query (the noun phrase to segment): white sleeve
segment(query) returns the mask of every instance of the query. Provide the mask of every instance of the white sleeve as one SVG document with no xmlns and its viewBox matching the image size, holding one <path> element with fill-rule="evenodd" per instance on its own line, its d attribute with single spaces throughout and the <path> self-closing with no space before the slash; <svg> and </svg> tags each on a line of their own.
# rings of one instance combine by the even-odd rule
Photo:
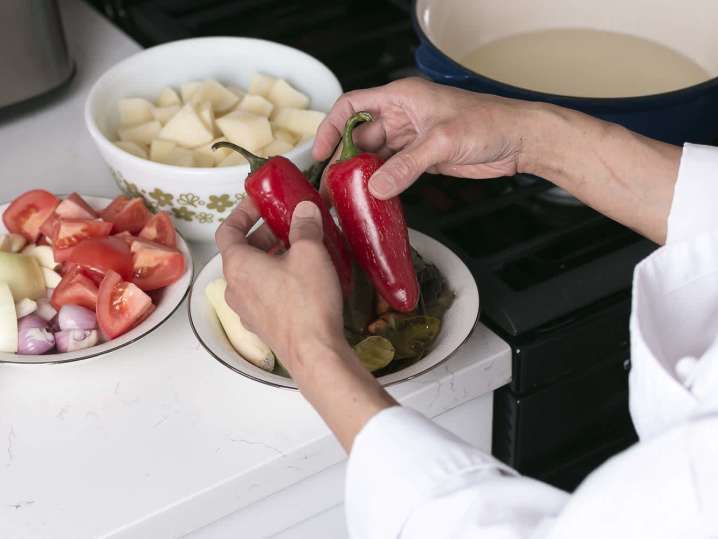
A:
<svg viewBox="0 0 718 539">
<path fill-rule="evenodd" d="M 718 147 L 689 144 L 685 144 L 682 155 L 667 225 L 667 243 L 671 243 L 692 238 L 699 233 L 711 229 L 718 228 L 718 212 L 715 207 L 718 200 Z"/>
<path fill-rule="evenodd" d="M 371 419 L 355 439 L 347 470 L 346 502 L 347 520 L 350 536 L 355 539 L 374 538 L 432 539 L 474 537 L 489 539 L 496 537 L 539 537 L 569 498 L 566 493 L 543 483 L 519 476 L 516 472 L 491 456 L 467 444 L 415 411 L 400 406 L 383 410 Z"/>
</svg>

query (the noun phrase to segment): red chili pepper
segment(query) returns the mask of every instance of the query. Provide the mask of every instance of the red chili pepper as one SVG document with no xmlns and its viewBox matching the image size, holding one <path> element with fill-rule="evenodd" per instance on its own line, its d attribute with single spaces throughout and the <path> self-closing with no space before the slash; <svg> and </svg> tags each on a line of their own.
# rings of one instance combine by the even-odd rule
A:
<svg viewBox="0 0 718 539">
<path fill-rule="evenodd" d="M 400 201 L 398 197 L 387 200 L 376 199 L 369 193 L 368 184 L 371 175 L 384 163 L 377 155 L 359 151 L 354 144 L 352 137 L 353 129 L 360 123 L 374 120 L 368 112 L 360 112 L 351 117 L 346 124 L 343 136 L 343 147 L 340 160 L 330 166 L 327 176 L 327 184 L 343 230 L 355 258 L 360 266 L 368 275 L 381 296 L 397 311 L 410 312 L 416 308 L 419 297 L 419 288 L 412 260 L 408 234 Z"/>
<path fill-rule="evenodd" d="M 214 144 L 213 149 L 227 147 L 240 153 L 249 161 L 251 171 L 245 182 L 245 190 L 276 237 L 288 248 L 291 219 L 295 208 L 300 202 L 308 200 L 316 204 L 322 213 L 324 241 L 338 274 L 343 294 L 346 298 L 352 291 L 352 262 L 350 250 L 341 232 L 337 226 L 318 192 L 296 166 L 289 160 L 281 156 L 277 156 L 267 159 L 255 155 L 247 150 L 229 142 L 222 141 Z"/>
</svg>

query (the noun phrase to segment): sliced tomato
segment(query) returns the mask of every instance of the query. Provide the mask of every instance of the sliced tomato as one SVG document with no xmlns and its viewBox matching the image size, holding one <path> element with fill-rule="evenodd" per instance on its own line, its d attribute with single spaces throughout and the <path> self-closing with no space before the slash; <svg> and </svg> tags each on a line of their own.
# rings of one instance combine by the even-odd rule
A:
<svg viewBox="0 0 718 539">
<path fill-rule="evenodd" d="M 78 271 L 87 277 L 92 281 L 98 286 L 104 278 L 104 273 L 89 268 L 83 267 L 71 262 L 62 262 L 59 272 L 63 276 L 73 271 Z"/>
<path fill-rule="evenodd" d="M 22 235 L 30 242 L 35 242 L 40 234 L 40 229 L 44 222 L 52 215 L 60 200 L 52 194 L 44 190 L 37 189 L 25 192 L 13 201 L 5 211 L 3 215 L 3 221 L 8 231 Z"/>
<path fill-rule="evenodd" d="M 133 234 L 138 234 L 151 218 L 153 216 L 146 207 L 142 198 L 137 198 L 129 199 L 123 196 L 119 196 L 102 211 L 100 215 L 103 220 L 114 223 L 113 231 L 117 233 L 127 231 Z"/>
<path fill-rule="evenodd" d="M 48 239 L 52 237 L 54 227 L 59 218 L 55 212 L 51 213 L 43 223 L 40 228 L 40 232 L 42 236 Z"/>
<path fill-rule="evenodd" d="M 54 290 L 51 298 L 51 302 L 54 307 L 59 310 L 63 305 L 70 304 L 79 305 L 95 311 L 98 295 L 98 286 L 86 275 L 82 272 L 78 266 L 75 266 L 65 273 L 59 284 Z"/>
<path fill-rule="evenodd" d="M 85 270 L 90 270 L 104 274 L 111 270 L 120 274 L 123 278 L 130 279 L 133 273 L 132 255 L 126 242 L 113 236 L 102 238 L 88 238 L 69 248 L 55 251 L 55 259 L 59 262 L 71 262 L 80 266 Z"/>
<path fill-rule="evenodd" d="M 108 237 L 113 227 L 112 223 L 106 222 L 99 219 L 69 218 L 58 218 L 53 225 L 53 231 L 51 236 L 54 249 L 57 255 L 57 251 L 71 247 L 83 240 L 92 237 Z"/>
<path fill-rule="evenodd" d="M 175 282 L 185 273 L 185 257 L 179 250 L 156 243 L 140 239 L 132 243 L 133 263 L 133 273 L 132 282 L 145 291 L 160 289 Z"/>
<path fill-rule="evenodd" d="M 161 211 L 154 215 L 147 223 L 139 233 L 139 238 L 145 239 L 151 241 L 170 247 L 176 247 L 176 231 L 173 223 L 169 215 L 165 212 Z"/>
<path fill-rule="evenodd" d="M 138 239 L 138 238 L 127 231 L 124 231 L 113 235 L 113 237 L 121 239 L 127 243 L 127 245 L 131 247 L 132 243 Z"/>
<path fill-rule="evenodd" d="M 96 312 L 99 326 L 102 331 L 107 337 L 112 338 L 122 335 L 145 319 L 154 309 L 151 298 L 133 283 L 124 281 L 120 275 L 113 271 L 109 271 L 100 285 Z"/>
<path fill-rule="evenodd" d="M 78 193 L 71 193 L 61 202 L 55 210 L 55 214 L 61 218 L 72 219 L 97 219 L 99 215 Z"/>
</svg>

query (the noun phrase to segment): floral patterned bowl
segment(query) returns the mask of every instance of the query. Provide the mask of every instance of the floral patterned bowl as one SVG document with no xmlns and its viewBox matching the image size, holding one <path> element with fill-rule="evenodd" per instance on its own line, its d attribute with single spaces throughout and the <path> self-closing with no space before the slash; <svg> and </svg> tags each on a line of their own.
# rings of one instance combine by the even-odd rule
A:
<svg viewBox="0 0 718 539">
<path fill-rule="evenodd" d="M 213 168 L 195 168 L 167 165 L 135 157 L 112 143 L 118 122 L 117 103 L 120 98 L 133 96 L 154 99 L 165 85 L 176 87 L 187 81 L 213 78 L 227 84 L 247 87 L 253 72 L 259 72 L 286 79 L 310 96 L 310 105 L 313 109 L 328 111 L 341 93 L 341 86 L 330 70 L 316 59 L 298 50 L 274 42 L 248 38 L 212 37 L 181 40 L 144 50 L 115 65 L 96 82 L 90 92 L 85 107 L 86 125 L 100 152 L 107 163 L 120 190 L 131 196 L 141 196 L 152 210 L 166 210 L 173 215 L 179 231 L 188 239 L 198 241 L 213 241 L 215 230 L 244 195 L 244 180 L 250 171 L 248 165 Z M 311 138 L 284 154 L 302 169 L 311 165 Z"/>
</svg>

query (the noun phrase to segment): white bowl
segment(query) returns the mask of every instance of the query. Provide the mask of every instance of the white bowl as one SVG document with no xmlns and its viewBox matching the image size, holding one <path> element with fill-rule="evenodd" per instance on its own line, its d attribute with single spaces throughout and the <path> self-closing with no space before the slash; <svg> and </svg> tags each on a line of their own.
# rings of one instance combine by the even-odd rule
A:
<svg viewBox="0 0 718 539">
<path fill-rule="evenodd" d="M 212 78 L 226 84 L 247 87 L 253 73 L 257 72 L 285 79 L 310 97 L 310 108 L 327 112 L 342 92 L 339 82 L 330 70 L 318 60 L 294 48 L 261 39 L 226 37 L 210 37 L 176 41 L 139 52 L 112 67 L 92 87 L 85 106 L 86 125 L 101 154 L 109 166 L 120 189 L 128 195 L 142 196 L 151 207 L 169 211 L 173 214 L 179 231 L 189 240 L 212 241 L 216 227 L 244 195 L 244 181 L 249 172 L 249 165 L 214 168 L 190 168 L 162 164 L 136 157 L 113 144 L 115 130 L 118 124 L 117 101 L 124 97 L 143 97 L 153 101 L 164 86 L 176 87 L 188 81 Z M 310 165 L 313 138 L 283 154 L 303 170 Z"/>
<path fill-rule="evenodd" d="M 177 248 L 185 255 L 186 265 L 185 272 L 179 280 L 154 294 L 156 308 L 143 322 L 126 333 L 107 342 L 82 350 L 64 353 L 50 353 L 42 355 L 25 355 L 0 352 L 0 363 L 38 364 L 59 363 L 71 362 L 98 356 L 118 349 L 128 345 L 140 339 L 164 323 L 177 309 L 189 291 L 193 275 L 193 264 L 190 251 L 184 239 L 178 233 L 177 242 Z M 83 196 L 84 200 L 95 209 L 101 209 L 111 202 L 111 199 L 101 197 Z M 0 216 L 5 211 L 10 203 L 0 204 Z M 0 220 L 0 233 L 8 232 Z"/>
<path fill-rule="evenodd" d="M 410 242 L 423 258 L 437 266 L 456 295 L 454 302 L 444 315 L 441 331 L 428 354 L 417 362 L 405 368 L 378 378 L 380 385 L 387 386 L 412 379 L 429 371 L 444 362 L 467 340 L 476 324 L 479 312 L 479 295 L 476 283 L 470 271 L 456 254 L 433 238 L 414 230 L 410 230 Z M 217 255 L 207 263 L 195 280 L 190 293 L 189 306 L 190 323 L 199 341 L 213 357 L 231 369 L 253 380 L 279 388 L 298 389 L 293 380 L 262 370 L 246 360 L 236 352 L 229 342 L 205 294 L 205 289 L 210 282 L 223 276 L 221 258 Z"/>
</svg>

